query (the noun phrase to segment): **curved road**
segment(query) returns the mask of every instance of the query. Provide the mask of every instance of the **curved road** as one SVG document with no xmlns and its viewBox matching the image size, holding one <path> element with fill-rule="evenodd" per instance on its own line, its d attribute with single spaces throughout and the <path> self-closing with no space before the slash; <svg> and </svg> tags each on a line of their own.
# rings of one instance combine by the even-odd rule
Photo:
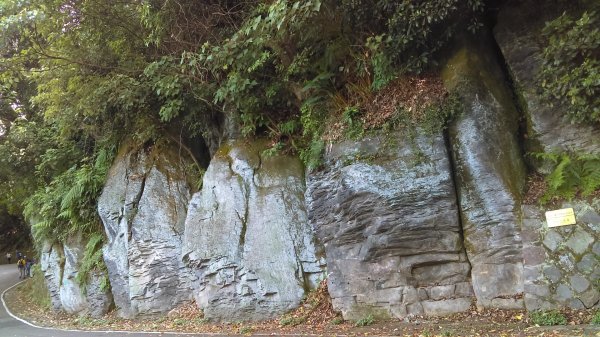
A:
<svg viewBox="0 0 600 337">
<path fill-rule="evenodd" d="M 7 311 L 4 305 L 4 300 L 0 308 L 0 336 L 3 337 L 112 337 L 116 336 L 139 337 L 161 336 L 176 337 L 211 337 L 224 336 L 226 335 L 206 334 L 156 333 L 134 333 L 121 331 L 117 332 L 95 332 L 73 331 L 60 330 L 45 328 L 35 327 L 19 320 L 11 316 Z M 0 293 L 4 295 L 4 291 L 19 282 L 18 271 L 15 264 L 9 265 L 0 265 Z"/>
</svg>

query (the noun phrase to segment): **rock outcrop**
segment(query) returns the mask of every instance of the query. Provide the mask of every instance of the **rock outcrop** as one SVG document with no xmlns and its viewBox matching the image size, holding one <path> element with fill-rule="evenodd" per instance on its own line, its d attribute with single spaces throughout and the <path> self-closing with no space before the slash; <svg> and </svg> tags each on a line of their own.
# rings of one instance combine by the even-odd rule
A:
<svg viewBox="0 0 600 337">
<path fill-rule="evenodd" d="M 458 47 L 445 66 L 443 75 L 446 86 L 460 95 L 465 111 L 450 125 L 450 141 L 452 145 L 457 187 L 465 244 L 472 269 L 471 274 L 478 307 L 519 308 L 523 306 L 522 298 L 523 288 L 520 224 L 520 201 L 525 182 L 525 168 L 518 139 L 519 129 L 519 115 L 499 63 L 489 42 L 457 42 Z"/>
<path fill-rule="evenodd" d="M 151 314 L 167 312 L 180 303 L 191 300 L 189 273 L 181 261 L 181 250 L 185 220 L 190 193 L 183 171 L 184 159 L 178 156 L 178 148 L 168 148 L 130 151 L 124 149 L 116 160 L 108 175 L 106 184 L 98 203 L 98 210 L 104 225 L 108 241 L 104 248 L 104 260 L 107 266 L 115 303 L 121 316 L 130 317 L 140 314 Z"/>
<path fill-rule="evenodd" d="M 185 148 L 162 143 L 141 149 L 123 148 L 112 166 L 97 207 L 108 239 L 102 251 L 113 296 L 102 289 L 103 274 L 94 271 L 83 292 L 75 278 L 80 270 L 84 241 L 76 236 L 60 244 L 45 243 L 40 260 L 55 311 L 102 316 L 114 303 L 122 317 L 165 313 L 185 302 L 195 300 L 207 319 L 223 321 L 259 320 L 276 317 L 298 306 L 305 294 L 326 277 L 333 305 L 348 320 L 367 316 L 403 318 L 412 315 L 441 315 L 468 310 L 474 302 L 481 308 L 529 309 L 592 308 L 600 306 L 600 292 L 596 284 L 600 276 L 600 200 L 595 196 L 551 207 L 574 207 L 577 225 L 549 229 L 543 216 L 548 207 L 522 203 L 526 177 L 525 153 L 567 151 L 600 155 L 600 127 L 571 124 L 562 117 L 562 107 L 547 105 L 537 82 L 544 42 L 540 37 L 545 22 L 561 15 L 564 6 L 540 0 L 524 1 L 510 0 L 502 3 L 494 33 L 497 45 L 490 34 L 457 37 L 442 64 L 442 79 L 448 90 L 459 96 L 463 109 L 443 131 L 426 129 L 373 131 L 362 140 L 345 140 L 328 146 L 321 169 L 308 173 L 298 158 L 290 155 L 266 155 L 267 141 L 243 139 L 242 121 L 233 104 L 225 107 L 227 117 L 206 115 L 195 127 L 203 135 L 179 140 L 192 145 Z M 182 154 L 196 156 L 196 165 L 207 166 L 201 190 L 193 195 L 186 178 L 186 168 L 190 163 Z M 548 169 L 528 159 L 529 170 L 547 174 Z"/>
<path fill-rule="evenodd" d="M 40 259 L 40 268 L 44 276 L 50 299 L 52 309 L 56 311 L 62 310 L 62 305 L 60 295 L 60 287 L 62 282 L 63 272 L 63 246 L 55 243 L 45 242 L 43 243 Z"/>
<path fill-rule="evenodd" d="M 83 255 L 85 246 L 82 243 L 81 236 L 77 235 L 68 239 L 64 246 L 64 263 L 61 282 L 59 295 L 62 307 L 67 313 L 77 313 L 81 312 L 87 308 L 88 304 L 83 291 L 76 279 Z"/>
<path fill-rule="evenodd" d="M 566 307 L 580 309 L 599 305 L 600 295 L 597 288 L 590 286 L 600 278 L 599 269 L 600 248 L 598 232 L 600 221 L 598 200 L 590 199 L 544 207 L 537 205 L 523 205 L 523 222 L 524 299 L 527 310 L 545 310 Z M 527 123 L 527 152 L 557 152 L 568 151 L 577 153 L 600 154 L 600 129 L 597 125 L 573 124 L 564 118 L 564 106 L 550 105 L 544 97 L 538 79 L 541 68 L 542 51 L 545 43 L 541 33 L 546 23 L 559 17 L 570 4 L 539 1 L 510 2 L 500 11 L 494 33 L 512 77 Z M 574 207 L 577 223 L 571 226 L 547 228 L 544 212 L 552 209 Z M 548 173 L 547 166 L 532 160 L 530 164 L 538 172 Z"/>
<path fill-rule="evenodd" d="M 325 249 L 329 276 L 328 285 L 334 308 L 341 311 L 346 319 L 362 318 L 369 314 L 386 317 L 404 317 L 410 314 L 444 314 L 467 310 L 471 305 L 473 293 L 469 275 L 470 269 L 462 242 L 458 210 L 449 156 L 443 137 L 439 135 L 432 137 L 420 135 L 413 139 L 400 133 L 369 138 L 359 142 L 348 141 L 333 145 L 326 159 L 325 169 L 309 175 L 306 195 L 310 221 Z"/>
<path fill-rule="evenodd" d="M 106 276 L 99 272 L 93 272 L 88 278 L 85 289 L 82 288 L 77 280 L 77 276 L 80 270 L 85 246 L 81 236 L 77 235 L 69 239 L 64 245 L 44 243 L 40 262 L 41 270 L 44 274 L 51 301 L 52 309 L 56 311 L 62 311 L 71 314 L 89 315 L 93 317 L 99 317 L 107 313 L 112 305 L 112 296 L 108 290 L 102 287 L 102 278 Z"/>
<path fill-rule="evenodd" d="M 297 158 L 285 156 L 265 157 L 260 153 L 267 147 L 261 141 L 253 143 L 236 142 L 224 145 L 213 158 L 204 176 L 202 190 L 193 196 L 186 221 L 184 259 L 195 274 L 196 278 L 193 283 L 194 297 L 208 319 L 232 321 L 263 319 L 279 315 L 297 306 L 307 290 L 314 286 L 323 273 L 311 231 L 307 224 L 306 209 L 304 205 L 304 179 L 303 166 Z"/>
<path fill-rule="evenodd" d="M 564 107 L 557 105 L 551 106 L 542 94 L 542 89 L 537 78 L 541 70 L 541 58 L 545 42 L 541 32 L 546 22 L 558 18 L 570 3 L 555 3 L 542 0 L 534 0 L 525 2 L 513 1 L 503 7 L 498 16 L 498 22 L 494 30 L 496 39 L 511 73 L 522 102 L 528 122 L 528 151 L 539 152 L 545 152 L 568 151 L 600 154 L 600 127 L 591 125 L 573 124 L 564 118 Z"/>
</svg>

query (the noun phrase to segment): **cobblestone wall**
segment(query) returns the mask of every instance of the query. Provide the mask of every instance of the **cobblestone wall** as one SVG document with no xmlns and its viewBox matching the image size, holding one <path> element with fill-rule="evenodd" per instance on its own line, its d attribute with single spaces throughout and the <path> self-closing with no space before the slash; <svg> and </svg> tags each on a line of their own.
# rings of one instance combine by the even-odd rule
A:
<svg viewBox="0 0 600 337">
<path fill-rule="evenodd" d="M 523 226 L 522 230 L 523 240 L 524 276 L 524 294 L 526 309 L 531 310 L 543 310 L 566 307 L 578 309 L 599 307 L 600 298 L 600 198 L 589 203 L 585 202 L 565 203 L 556 208 L 573 208 L 577 221 L 576 225 L 548 228 L 545 219 L 544 211 L 551 210 L 529 205 L 523 206 Z"/>
</svg>

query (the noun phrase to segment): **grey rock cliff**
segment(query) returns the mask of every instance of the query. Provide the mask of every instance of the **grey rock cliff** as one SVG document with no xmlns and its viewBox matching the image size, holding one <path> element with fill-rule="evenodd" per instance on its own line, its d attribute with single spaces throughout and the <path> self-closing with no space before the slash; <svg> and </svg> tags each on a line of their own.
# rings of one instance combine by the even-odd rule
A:
<svg viewBox="0 0 600 337">
<path fill-rule="evenodd" d="M 600 253 L 600 244 L 593 245 L 599 240 L 598 230 L 600 223 L 600 201 L 590 198 L 552 206 L 523 205 L 522 230 L 523 234 L 524 290 L 525 307 L 529 310 L 544 310 L 567 307 L 578 309 L 599 306 L 600 296 L 597 287 L 590 286 L 600 278 L 598 258 Z M 571 12 L 578 7 L 569 7 L 571 3 L 555 3 L 537 0 L 522 2 L 511 2 L 500 10 L 494 33 L 521 99 L 527 123 L 527 150 L 534 152 L 553 152 L 572 151 L 578 153 L 600 154 L 600 129 L 597 125 L 573 124 L 564 118 L 564 107 L 559 105 L 551 106 L 542 94 L 542 88 L 537 79 L 541 70 L 542 53 L 546 43 L 541 31 L 546 23 L 559 17 L 566 10 Z M 550 209 L 574 207 L 577 224 L 563 227 L 547 228 L 544 212 Z M 532 167 L 539 172 L 548 173 L 548 169 L 540 163 L 532 161 Z"/>
<path fill-rule="evenodd" d="M 600 153 L 600 128 L 596 126 L 577 124 L 573 124 L 564 118 L 564 108 L 558 105 L 552 106 L 542 95 L 542 89 L 538 82 L 537 78 L 540 71 L 542 53 L 545 43 L 541 33 L 545 23 L 560 16 L 568 3 L 557 3 L 540 0 L 513 2 L 503 7 L 499 14 L 497 25 L 494 30 L 496 39 L 522 98 L 523 108 L 527 115 L 528 123 L 529 151 L 546 152 L 570 150 L 575 152 Z"/>
<path fill-rule="evenodd" d="M 62 245 L 51 243 L 47 241 L 43 243 L 40 259 L 40 267 L 45 279 L 51 302 L 52 309 L 56 311 L 62 310 L 62 305 L 60 297 L 60 286 L 62 281 L 63 269 L 62 260 L 63 262 L 63 249 Z"/>
<path fill-rule="evenodd" d="M 68 239 L 64 246 L 64 261 L 63 274 L 60 287 L 60 300 L 64 311 L 71 314 L 81 312 L 87 309 L 88 305 L 87 300 L 82 289 L 76 279 L 83 256 L 85 246 L 83 245 L 80 234 Z"/>
<path fill-rule="evenodd" d="M 402 317 L 412 314 L 443 314 L 468 310 L 473 296 L 469 275 L 470 267 L 463 248 L 455 192 L 448 153 L 442 136 L 418 136 L 414 139 L 399 133 L 369 138 L 357 142 L 348 141 L 333 145 L 326 159 L 325 169 L 309 175 L 306 195 L 310 221 L 325 248 L 328 268 L 328 287 L 335 309 L 340 310 L 346 319 L 362 318 L 369 314 L 384 317 Z"/>
<path fill-rule="evenodd" d="M 65 312 L 71 314 L 89 315 L 93 317 L 99 317 L 107 313 L 112 305 L 112 296 L 106 289 L 102 289 L 101 282 L 104 275 L 100 272 L 94 272 L 89 276 L 85 290 L 81 288 L 76 278 L 79 272 L 85 246 L 80 235 L 70 237 L 64 245 L 44 243 L 42 251 L 40 265 L 45 277 L 53 310 Z"/>
<path fill-rule="evenodd" d="M 471 273 L 478 307 L 519 308 L 523 306 L 521 296 L 523 292 L 523 271 L 521 250 L 520 217 L 520 201 L 525 182 L 525 169 L 518 141 L 519 115 L 497 59 L 491 46 L 480 42 L 458 41 L 456 50 L 444 68 L 443 76 L 446 86 L 461 95 L 464 111 L 450 126 L 450 141 L 452 145 L 457 187 L 465 244 L 472 267 Z"/>
<path fill-rule="evenodd" d="M 279 315 L 297 306 L 307 290 L 315 285 L 322 273 L 311 231 L 307 223 L 303 194 L 304 193 L 303 166 L 297 158 L 282 156 L 265 158 L 260 154 L 266 147 L 263 141 L 249 144 L 238 142 L 224 145 L 213 158 L 205 174 L 202 190 L 193 196 L 186 221 L 184 258 L 196 276 L 193 285 L 195 298 L 207 318 L 230 321 L 263 319 Z"/>
<path fill-rule="evenodd" d="M 140 314 L 151 314 L 167 312 L 180 303 L 191 299 L 189 275 L 181 260 L 181 250 L 184 224 L 190 192 L 180 163 L 186 161 L 179 157 L 177 148 L 167 147 L 162 149 L 131 151 L 123 151 L 110 170 L 106 184 L 98 203 L 98 210 L 104 225 L 108 241 L 104 249 L 104 259 L 107 266 L 115 303 L 121 316 L 130 317 Z"/>
</svg>

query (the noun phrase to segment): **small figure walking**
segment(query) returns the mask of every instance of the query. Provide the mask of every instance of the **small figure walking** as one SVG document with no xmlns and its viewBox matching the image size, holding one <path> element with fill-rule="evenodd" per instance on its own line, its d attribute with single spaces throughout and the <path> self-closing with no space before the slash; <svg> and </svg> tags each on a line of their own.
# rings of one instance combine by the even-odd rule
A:
<svg viewBox="0 0 600 337">
<path fill-rule="evenodd" d="M 10 264 L 11 264 L 12 256 L 12 255 L 9 251 L 6 255 L 7 263 Z"/>
<path fill-rule="evenodd" d="M 19 279 L 24 279 L 25 277 L 25 270 L 26 262 L 25 257 L 22 257 L 18 260 L 17 265 L 20 274 Z"/>
<path fill-rule="evenodd" d="M 33 264 L 33 263 L 32 259 L 28 258 L 26 259 L 25 272 L 25 277 L 31 277 L 31 268 Z"/>
</svg>

